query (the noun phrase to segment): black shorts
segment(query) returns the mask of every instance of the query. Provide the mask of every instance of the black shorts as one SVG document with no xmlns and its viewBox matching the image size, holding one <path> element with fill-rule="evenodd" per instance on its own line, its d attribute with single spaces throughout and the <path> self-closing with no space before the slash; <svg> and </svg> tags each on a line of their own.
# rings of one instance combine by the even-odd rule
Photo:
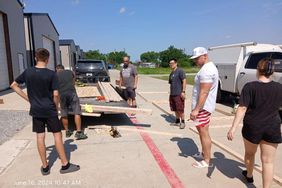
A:
<svg viewBox="0 0 282 188">
<path fill-rule="evenodd" d="M 281 126 L 280 124 L 264 125 L 260 125 L 248 124 L 244 123 L 242 130 L 242 136 L 247 140 L 254 144 L 258 144 L 263 140 L 270 143 L 282 143 L 281 130 Z"/>
<path fill-rule="evenodd" d="M 48 132 L 56 133 L 61 131 L 61 125 L 59 120 L 57 116 L 54 117 L 44 118 L 33 117 L 32 122 L 33 120 L 33 132 L 40 133 L 44 133 L 47 125 L 47 128 Z"/>
<path fill-rule="evenodd" d="M 170 95 L 169 98 L 169 102 L 171 111 L 177 112 L 180 113 L 184 113 L 185 104 L 185 100 L 181 98 L 181 96 L 180 95 L 174 96 Z"/>
<path fill-rule="evenodd" d="M 136 96 L 136 93 L 134 88 L 130 87 L 129 87 L 125 89 L 124 90 L 124 96 L 126 100 L 130 99 L 135 100 Z"/>
</svg>

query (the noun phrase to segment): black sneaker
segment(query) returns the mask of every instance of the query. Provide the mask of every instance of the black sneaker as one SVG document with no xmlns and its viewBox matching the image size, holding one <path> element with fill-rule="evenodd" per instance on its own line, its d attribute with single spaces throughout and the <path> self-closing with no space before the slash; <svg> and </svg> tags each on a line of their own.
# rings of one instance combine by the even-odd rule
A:
<svg viewBox="0 0 282 188">
<path fill-rule="evenodd" d="M 50 169 L 48 165 L 46 168 L 41 167 L 41 172 L 43 176 L 51 174 L 50 173 Z"/>
<path fill-rule="evenodd" d="M 75 137 L 77 140 L 86 139 L 89 137 L 85 134 L 83 133 L 85 132 L 80 131 L 82 132 L 76 132 Z"/>
<path fill-rule="evenodd" d="M 242 173 L 242 174 L 246 179 L 248 183 L 253 183 L 254 181 L 253 177 L 247 177 L 247 170 L 243 170 Z"/>
<path fill-rule="evenodd" d="M 65 166 L 62 166 L 61 170 L 60 168 L 60 173 L 63 174 L 74 172 L 80 170 L 80 166 L 79 165 L 71 164 L 73 163 L 69 163 Z"/>
<path fill-rule="evenodd" d="M 66 138 L 70 137 L 73 133 L 73 131 L 69 130 L 67 130 L 66 133 Z"/>
</svg>

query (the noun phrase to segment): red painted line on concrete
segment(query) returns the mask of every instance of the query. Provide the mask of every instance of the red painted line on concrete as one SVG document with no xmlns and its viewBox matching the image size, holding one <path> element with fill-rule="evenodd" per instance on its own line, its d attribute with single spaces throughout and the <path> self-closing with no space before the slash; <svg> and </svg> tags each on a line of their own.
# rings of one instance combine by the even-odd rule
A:
<svg viewBox="0 0 282 188">
<path fill-rule="evenodd" d="M 160 151 L 151 138 L 148 133 L 144 132 L 140 132 L 140 134 L 142 138 L 151 152 L 162 171 L 163 173 L 166 177 L 168 181 L 172 188 L 184 188 L 184 186 L 173 170 L 165 159 Z M 129 119 L 132 120 L 130 121 L 134 124 L 138 124 L 138 122 L 136 118 L 134 117 Z M 143 130 L 143 128 L 139 126 L 136 126 L 137 129 Z"/>
</svg>

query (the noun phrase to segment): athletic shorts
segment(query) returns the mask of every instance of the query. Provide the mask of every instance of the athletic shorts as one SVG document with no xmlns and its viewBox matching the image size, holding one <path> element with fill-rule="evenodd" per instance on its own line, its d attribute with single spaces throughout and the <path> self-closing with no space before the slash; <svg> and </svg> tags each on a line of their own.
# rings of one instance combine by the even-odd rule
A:
<svg viewBox="0 0 282 188">
<path fill-rule="evenodd" d="M 125 89 L 124 90 L 124 96 L 126 100 L 130 99 L 135 100 L 136 96 L 136 93 L 134 88 L 130 87 L 129 87 Z"/>
<path fill-rule="evenodd" d="M 32 118 L 33 128 L 33 132 L 40 133 L 44 133 L 47 125 L 47 128 L 48 132 L 56 133 L 61 131 L 61 125 L 59 120 L 57 116 L 53 116 L 55 117 L 43 118 L 34 117 Z"/>
<path fill-rule="evenodd" d="M 185 104 L 185 100 L 181 98 L 181 96 L 180 95 L 174 96 L 170 95 L 169 99 L 170 107 L 171 111 L 179 112 L 180 113 L 184 113 Z"/>
<path fill-rule="evenodd" d="M 211 113 L 203 109 L 199 111 L 199 113 L 193 123 L 194 123 L 194 126 L 200 127 L 204 127 L 210 123 L 210 121 Z"/>
<path fill-rule="evenodd" d="M 282 143 L 281 132 L 281 126 L 280 124 L 270 125 L 271 124 L 266 125 L 248 124 L 244 123 L 243 125 L 242 132 L 242 136 L 247 140 L 254 144 L 258 144 L 263 140 L 270 143 Z"/>
<path fill-rule="evenodd" d="M 69 113 L 70 112 L 74 114 L 75 115 L 81 115 L 81 108 L 79 99 L 76 93 L 77 92 L 68 92 L 61 95 L 60 96 L 60 101 L 61 113 L 61 117 L 67 117 Z"/>
</svg>

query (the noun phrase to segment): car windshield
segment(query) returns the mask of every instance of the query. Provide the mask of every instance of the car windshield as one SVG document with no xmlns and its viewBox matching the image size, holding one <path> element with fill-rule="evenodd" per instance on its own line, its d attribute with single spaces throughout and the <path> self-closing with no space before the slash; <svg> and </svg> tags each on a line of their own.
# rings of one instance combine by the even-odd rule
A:
<svg viewBox="0 0 282 188">
<path fill-rule="evenodd" d="M 247 62 L 245 66 L 245 68 L 250 69 L 256 69 L 259 61 L 264 58 L 272 58 L 274 61 L 275 66 L 274 67 L 274 71 L 277 72 L 282 72 L 282 53 L 278 52 L 267 52 L 265 53 L 255 53 L 251 55 Z"/>
<path fill-rule="evenodd" d="M 100 61 L 81 61 L 77 63 L 76 68 L 81 69 L 103 69 L 103 63 Z"/>
</svg>

